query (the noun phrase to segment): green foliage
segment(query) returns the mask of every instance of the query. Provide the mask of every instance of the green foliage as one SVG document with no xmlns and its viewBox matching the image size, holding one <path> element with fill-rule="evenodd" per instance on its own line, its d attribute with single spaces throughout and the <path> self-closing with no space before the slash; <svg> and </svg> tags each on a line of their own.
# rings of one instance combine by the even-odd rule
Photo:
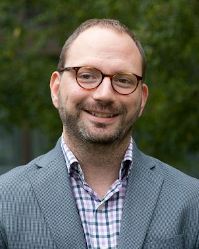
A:
<svg viewBox="0 0 199 249">
<path fill-rule="evenodd" d="M 145 32 L 142 33 L 147 39 L 146 49 L 148 62 L 147 82 L 150 87 L 151 95 L 140 127 L 141 143 L 144 147 L 148 147 L 148 144 L 154 144 L 149 150 L 155 156 L 172 163 L 178 164 L 186 160 L 189 154 L 198 154 L 199 140 L 199 133 L 197 125 L 199 121 L 198 109 L 197 108 L 199 96 L 199 87 L 198 83 L 199 73 L 199 55 L 198 51 L 199 45 L 198 33 L 199 23 L 199 6 L 197 1 L 182 1 L 169 1 L 160 3 L 155 5 L 151 1 L 145 10 L 147 21 L 145 27 Z M 141 130 L 146 129 L 144 133 Z M 150 134 L 144 134 L 145 132 Z"/>
<path fill-rule="evenodd" d="M 145 49 L 148 65 L 146 81 L 150 89 L 149 101 L 143 116 L 138 122 L 134 135 L 139 146 L 147 152 L 159 158 L 177 166 L 181 164 L 189 165 L 194 163 L 199 169 L 199 163 L 189 159 L 198 155 L 199 141 L 199 133 L 197 125 L 199 121 L 198 109 L 199 91 L 199 40 L 198 36 L 199 24 L 199 4 L 197 0 L 167 0 L 152 1 L 145 0 L 141 2 L 137 0 L 89 0 L 85 1 L 77 0 L 61 0 L 57 1 L 49 0 L 25 0 L 11 1 L 1 0 L 0 7 L 0 39 L 0 122 L 1 126 L 8 128 L 15 126 L 21 126 L 25 123 L 31 129 L 35 127 L 46 133 L 49 138 L 54 142 L 61 132 L 61 125 L 56 111 L 52 107 L 48 84 L 51 74 L 56 68 L 61 48 L 66 39 L 79 24 L 89 18 L 116 18 L 131 28 L 141 41 Z"/>
</svg>

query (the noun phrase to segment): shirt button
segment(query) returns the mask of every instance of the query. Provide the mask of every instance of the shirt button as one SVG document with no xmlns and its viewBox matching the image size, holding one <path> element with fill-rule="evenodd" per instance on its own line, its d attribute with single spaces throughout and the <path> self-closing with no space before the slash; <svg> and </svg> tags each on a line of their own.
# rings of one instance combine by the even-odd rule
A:
<svg viewBox="0 0 199 249">
<path fill-rule="evenodd" d="M 78 167 L 78 172 L 81 176 L 83 173 L 83 172 L 81 168 L 82 167 Z"/>
</svg>

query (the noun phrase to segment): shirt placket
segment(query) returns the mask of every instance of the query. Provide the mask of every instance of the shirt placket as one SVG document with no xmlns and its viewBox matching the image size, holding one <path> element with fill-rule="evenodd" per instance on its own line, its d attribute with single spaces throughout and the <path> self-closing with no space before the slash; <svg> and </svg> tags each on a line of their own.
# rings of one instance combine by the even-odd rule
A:
<svg viewBox="0 0 199 249">
<path fill-rule="evenodd" d="M 112 186 L 103 199 L 100 199 L 92 189 L 84 182 L 84 188 L 92 198 L 93 210 L 93 214 L 91 222 L 92 226 L 90 226 L 90 233 L 92 238 L 91 243 L 92 248 L 110 248 L 114 242 L 115 246 L 116 245 L 116 241 L 111 243 L 110 240 L 110 233 L 112 232 L 109 225 L 110 221 L 109 219 L 110 211 L 110 206 L 111 198 L 118 193 L 122 186 L 121 180 L 117 180 Z"/>
</svg>

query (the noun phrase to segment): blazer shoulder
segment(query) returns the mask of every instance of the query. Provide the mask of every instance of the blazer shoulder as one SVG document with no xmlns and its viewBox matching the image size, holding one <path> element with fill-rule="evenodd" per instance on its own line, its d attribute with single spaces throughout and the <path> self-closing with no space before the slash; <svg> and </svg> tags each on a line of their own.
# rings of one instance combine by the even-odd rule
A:
<svg viewBox="0 0 199 249">
<path fill-rule="evenodd" d="M 199 179 L 193 177 L 188 175 L 180 170 L 170 165 L 155 158 L 153 158 L 154 163 L 157 165 L 163 174 L 165 178 L 169 178 L 174 179 L 177 181 L 184 183 L 185 185 L 187 184 L 196 185 L 196 187 L 199 187 Z"/>
<path fill-rule="evenodd" d="M 8 187 L 9 186 L 14 186 L 15 184 L 15 182 L 19 185 L 20 180 L 22 184 L 23 180 L 24 179 L 25 179 L 29 171 L 34 168 L 37 163 L 42 159 L 44 155 L 42 155 L 29 162 L 28 164 L 24 165 L 17 166 L 11 170 L 6 173 L 2 174 L 0 177 L 0 189 L 4 188 L 3 189 Z"/>
<path fill-rule="evenodd" d="M 56 156 L 59 154 L 60 154 L 59 144 L 59 140 L 57 144 L 51 151 L 39 156 L 28 163 L 29 164 L 18 166 L 16 167 L 6 173 L 2 174 L 0 177 L 0 189 L 5 188 L 7 189 L 8 186 L 15 186 L 15 182 L 17 186 L 19 186 L 19 182 L 23 183 L 27 178 L 27 176 L 29 172 L 34 170 L 38 167 L 40 167 L 45 164 L 48 165 L 48 163 L 58 157 Z"/>
<path fill-rule="evenodd" d="M 199 180 L 195 178 L 190 176 L 185 173 L 166 163 L 158 159 L 151 156 L 147 155 L 138 149 L 134 141 L 133 149 L 134 147 L 134 162 L 139 162 L 138 164 L 140 169 L 140 171 L 142 167 L 144 173 L 150 172 L 156 175 L 159 175 L 163 180 L 163 189 L 167 194 L 171 194 L 172 192 L 174 196 L 180 195 L 183 199 L 183 195 L 186 199 L 190 199 L 194 200 L 194 198 L 199 202 Z"/>
<path fill-rule="evenodd" d="M 163 162 L 153 157 L 143 154 L 142 154 L 145 159 L 146 160 L 150 161 L 150 164 L 154 165 L 154 170 L 163 177 L 164 181 L 163 188 L 170 192 L 171 193 L 178 193 L 183 196 L 188 200 L 192 199 L 193 201 L 197 201 L 199 204 L 199 180 L 191 176 L 190 176 L 174 167 Z"/>
</svg>

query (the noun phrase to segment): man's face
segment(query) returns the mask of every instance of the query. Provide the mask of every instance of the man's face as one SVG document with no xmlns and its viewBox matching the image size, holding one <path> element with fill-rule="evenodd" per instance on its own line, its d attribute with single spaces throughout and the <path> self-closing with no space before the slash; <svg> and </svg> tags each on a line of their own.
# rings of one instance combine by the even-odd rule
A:
<svg viewBox="0 0 199 249">
<path fill-rule="evenodd" d="M 140 83 L 136 91 L 129 95 L 122 95 L 114 91 L 111 85 L 110 79 L 105 77 L 100 86 L 96 89 L 90 90 L 86 90 L 82 88 L 77 84 L 74 71 L 69 72 L 64 72 L 62 76 L 58 72 L 54 72 L 51 79 L 51 93 L 54 105 L 59 111 L 60 116 L 64 126 L 64 136 L 68 141 L 74 137 L 88 142 L 103 144 L 111 143 L 117 140 L 121 141 L 126 138 L 130 138 L 132 129 L 136 120 L 142 113 L 148 94 L 148 90 L 146 85 Z M 80 34 L 70 47 L 65 64 L 66 67 L 71 67 L 90 66 L 100 70 L 106 74 L 112 74 L 123 71 L 131 72 L 142 77 L 142 59 L 137 47 L 131 37 L 124 33 L 119 33 L 111 29 L 98 27 L 92 27 Z"/>
</svg>

